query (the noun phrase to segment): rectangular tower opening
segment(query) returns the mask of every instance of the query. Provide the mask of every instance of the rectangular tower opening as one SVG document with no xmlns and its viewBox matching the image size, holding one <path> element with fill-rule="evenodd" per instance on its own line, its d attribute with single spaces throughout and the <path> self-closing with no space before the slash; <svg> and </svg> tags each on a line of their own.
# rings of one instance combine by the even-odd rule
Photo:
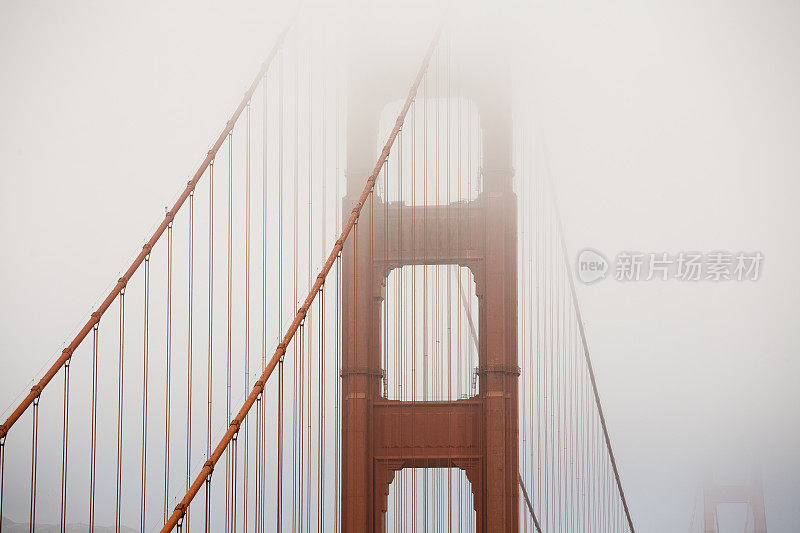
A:
<svg viewBox="0 0 800 533">
<path fill-rule="evenodd" d="M 473 503 L 472 487 L 464 471 L 458 468 L 405 468 L 395 473 L 395 477 L 389 488 L 388 502 L 386 517 L 386 532 L 397 533 L 412 531 L 450 531 L 466 533 L 476 531 L 476 514 Z"/>
<path fill-rule="evenodd" d="M 479 336 L 478 301 L 474 277 L 468 268 L 457 265 L 409 265 L 392 270 L 388 276 L 382 310 L 382 340 L 381 351 L 384 374 L 382 395 L 388 399 L 408 401 L 448 401 L 476 396 L 478 392 L 477 376 Z"/>
<path fill-rule="evenodd" d="M 408 206 L 435 206 L 475 200 L 483 189 L 481 170 L 483 141 L 479 110 L 475 102 L 466 98 L 455 97 L 425 98 L 419 97 L 409 111 L 404 127 L 393 148 L 385 172 L 376 184 L 376 190 L 381 200 L 400 202 Z M 404 102 L 399 100 L 386 104 L 380 115 L 377 142 L 377 146 L 382 147 L 395 124 L 395 119 Z"/>
</svg>

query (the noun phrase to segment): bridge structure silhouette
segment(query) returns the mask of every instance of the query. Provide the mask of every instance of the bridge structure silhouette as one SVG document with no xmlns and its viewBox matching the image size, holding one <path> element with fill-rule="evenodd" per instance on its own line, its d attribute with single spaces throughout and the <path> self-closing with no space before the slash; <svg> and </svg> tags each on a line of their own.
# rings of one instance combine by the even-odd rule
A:
<svg viewBox="0 0 800 533">
<path fill-rule="evenodd" d="M 9 410 L 0 429 L 0 502 L 27 500 L 31 532 L 43 523 L 86 524 L 89 530 L 234 531 L 457 531 L 618 532 L 634 530 L 599 396 L 552 185 L 526 91 L 515 93 L 512 57 L 484 45 L 454 17 L 413 26 L 421 39 L 400 39 L 410 28 L 392 20 L 353 25 L 349 41 L 313 23 L 314 13 L 302 7 L 288 20 L 240 103 L 192 176 L 109 292 L 32 388 Z M 7 478 L 8 465 L 30 461 L 30 479 Z"/>
</svg>

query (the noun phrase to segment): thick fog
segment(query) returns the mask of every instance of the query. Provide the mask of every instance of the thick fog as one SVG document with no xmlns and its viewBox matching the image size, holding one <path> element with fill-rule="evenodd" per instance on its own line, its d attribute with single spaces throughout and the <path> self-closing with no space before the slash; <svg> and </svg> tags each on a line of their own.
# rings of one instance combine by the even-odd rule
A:
<svg viewBox="0 0 800 533">
<path fill-rule="evenodd" d="M 517 67 L 515 102 L 534 117 L 542 158 L 553 182 L 573 265 L 580 249 L 591 248 L 613 261 L 621 253 L 761 252 L 763 260 L 757 281 L 616 281 L 613 269 L 604 281 L 576 285 L 613 447 L 637 532 L 687 531 L 696 505 L 694 531 L 700 531 L 701 491 L 707 479 L 724 484 L 763 479 L 768 528 L 773 532 L 793 532 L 800 521 L 800 386 L 800 332 L 795 325 L 800 294 L 794 266 L 800 264 L 800 179 L 800 6 L 789 2 L 614 2 L 455 3 L 454 10 L 491 16 L 492 23 L 474 23 L 475 46 L 492 48 L 501 37 Z M 0 351 L 0 410 L 6 418 L 113 284 L 198 164 L 232 112 L 293 8 L 289 2 L 28 2 L 0 1 Z M 17 522 L 28 521 L 28 457 L 23 453 L 6 466 L 3 516 Z M 720 509 L 720 530 L 741 530 L 739 509 Z M 42 483 L 43 494 L 58 501 L 58 476 Z M 40 453 L 59 453 L 61 442 L 40 442 Z M 30 434 L 29 420 L 25 417 L 9 436 Z M 438 14 L 438 6 L 413 2 L 408 8 Z M 52 411 L 40 423 L 61 424 L 60 412 Z M 420 29 L 415 47 L 422 50 L 430 37 Z M 357 12 L 367 8 L 359 2 L 346 4 Z"/>
</svg>

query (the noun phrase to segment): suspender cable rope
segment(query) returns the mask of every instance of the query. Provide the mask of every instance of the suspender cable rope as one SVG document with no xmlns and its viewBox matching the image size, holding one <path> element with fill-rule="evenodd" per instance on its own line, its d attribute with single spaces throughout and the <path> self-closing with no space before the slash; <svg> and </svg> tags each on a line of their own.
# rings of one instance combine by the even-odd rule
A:
<svg viewBox="0 0 800 533">
<path fill-rule="evenodd" d="M 211 442 L 213 395 L 213 293 L 214 265 L 213 228 L 214 224 L 213 209 L 213 193 L 214 161 L 212 160 L 209 166 L 209 194 L 208 267 L 208 335 L 207 370 L 207 383 L 206 458 L 211 456 Z M 210 533 L 210 491 L 211 473 L 206 477 L 205 496 L 205 518 L 204 529 L 205 533 Z"/>
<path fill-rule="evenodd" d="M 189 197 L 189 216 L 188 239 L 188 271 L 187 275 L 188 279 L 187 344 L 187 400 L 186 423 L 186 482 L 185 486 L 186 490 L 191 480 L 191 459 L 192 395 L 193 339 L 193 274 L 194 252 L 194 190 Z M 187 511 L 185 522 L 187 533 L 189 530 L 189 516 Z"/>
<path fill-rule="evenodd" d="M 231 495 L 230 518 L 230 527 L 232 532 L 235 533 L 237 522 L 237 505 L 236 501 L 237 489 L 237 468 L 238 446 L 238 432 L 233 435 L 231 450 L 232 459 L 231 463 Z"/>
<path fill-rule="evenodd" d="M 173 222 L 170 220 L 167 230 L 167 287 L 166 310 L 166 343 L 165 362 L 166 366 L 165 385 L 165 416 L 164 465 L 163 520 L 166 521 L 169 501 L 169 480 L 170 458 L 170 441 L 171 385 L 172 320 L 172 280 L 173 258 Z"/>
<path fill-rule="evenodd" d="M 147 419 L 148 377 L 149 307 L 150 256 L 146 255 L 144 262 L 144 294 L 143 345 L 143 375 L 142 398 L 142 437 L 141 460 L 141 485 L 140 508 L 140 530 L 145 531 L 146 501 L 145 502 L 146 491 L 146 477 Z"/>
<path fill-rule="evenodd" d="M 2 516 L 3 501 L 4 489 L 4 470 L 5 448 L 5 436 L 0 436 L 0 517 Z M 0 518 L 0 529 L 0 533 L 2 533 L 2 519 Z"/>
<path fill-rule="evenodd" d="M 311 284 L 313 249 L 313 195 L 314 191 L 313 182 L 313 104 L 312 90 L 313 56 L 313 44 L 309 38 L 308 47 L 307 99 L 308 109 L 308 185 L 309 189 L 307 193 L 308 199 L 308 253 L 307 260 L 308 284 Z M 308 323 L 306 330 L 308 338 L 307 346 L 308 360 L 308 430 L 306 455 L 307 459 L 307 475 L 305 487 L 306 495 L 306 527 L 311 529 L 311 509 L 312 441 L 312 414 L 311 409 L 313 396 L 311 387 L 313 352 L 312 336 L 314 331 L 313 324 L 313 313 L 307 317 Z"/>
<path fill-rule="evenodd" d="M 245 334 L 244 357 L 244 391 L 249 390 L 250 325 L 250 242 L 251 236 L 250 219 L 251 215 L 250 190 L 251 185 L 250 178 L 250 138 L 251 106 L 248 102 L 246 117 L 246 158 L 245 181 L 245 299 Z M 243 530 L 247 532 L 247 524 L 248 464 L 249 434 L 247 418 L 244 422 L 244 438 L 243 477 L 242 501 L 243 507 Z"/>
<path fill-rule="evenodd" d="M 278 265 L 278 324 L 282 326 L 283 306 L 283 223 L 284 219 L 283 208 L 283 134 L 284 94 L 284 70 L 285 52 L 282 51 L 278 74 L 278 91 L 279 95 L 278 110 L 278 229 L 278 244 L 276 261 Z M 278 435 L 277 458 L 278 465 L 277 488 L 277 529 L 278 533 L 282 532 L 283 522 L 283 462 L 284 458 L 283 447 L 283 418 L 284 414 L 283 405 L 284 362 L 281 356 L 280 361 L 278 392 Z M 262 375 L 266 368 L 266 361 L 262 369 Z M 264 359 L 266 359 L 266 345 L 264 351 Z"/>
<path fill-rule="evenodd" d="M 324 350 L 325 340 L 324 336 L 325 330 L 324 309 L 324 287 L 320 287 L 320 291 L 319 308 L 320 312 L 319 323 L 319 333 L 320 337 L 319 346 L 319 370 L 318 381 L 319 385 L 318 398 L 318 432 L 317 436 L 318 458 L 317 499 L 317 530 L 321 532 L 324 531 L 324 493 L 323 485 L 324 479 L 324 407 L 324 365 L 325 355 Z"/>
<path fill-rule="evenodd" d="M 340 367 L 340 328 L 341 274 L 339 256 L 336 261 L 336 268 L 335 329 L 334 341 L 335 351 L 334 356 L 335 360 L 334 415 L 334 533 L 339 533 L 339 513 L 340 509 L 339 492 L 340 468 L 339 454 L 340 440 Z M 334 230 L 338 230 L 340 226 L 340 210 L 337 205 L 340 200 L 340 171 L 339 167 L 340 155 L 340 144 L 341 104 L 339 91 L 341 90 L 340 69 L 338 63 L 336 67 L 335 142 L 335 210 L 335 223 Z"/>
<path fill-rule="evenodd" d="M 62 461 L 61 484 L 61 503 L 60 526 L 60 532 L 65 533 L 66 529 L 66 511 L 67 489 L 67 453 L 69 418 L 69 372 L 71 360 L 69 359 L 65 362 L 64 369 L 64 385 L 63 408 L 62 437 Z"/>
<path fill-rule="evenodd" d="M 256 425 L 255 430 L 256 434 L 255 449 L 255 477 L 254 482 L 255 488 L 254 493 L 254 520 L 255 524 L 254 528 L 256 533 L 261 533 L 262 529 L 262 525 L 260 521 L 260 474 L 262 449 L 261 442 L 262 402 L 263 393 L 257 398 L 256 405 Z M 246 514 L 246 506 L 245 511 Z"/>
<path fill-rule="evenodd" d="M 428 116 L 427 112 L 428 104 L 428 82 L 429 76 L 425 73 L 423 89 L 424 93 L 423 98 L 423 210 L 423 258 L 427 260 L 427 245 L 428 241 L 427 232 L 428 206 L 427 199 L 428 177 L 428 149 L 427 136 Z M 422 396 L 423 402 L 428 400 L 428 353 L 429 349 L 428 342 L 428 267 L 423 265 L 423 315 L 422 319 L 423 331 L 423 356 L 422 365 L 423 369 Z M 427 491 L 428 479 L 428 470 L 424 468 L 422 472 L 423 482 L 423 526 L 426 530 L 428 526 L 428 495 Z"/>
<path fill-rule="evenodd" d="M 259 395 L 263 390 L 267 381 L 278 362 L 284 355 L 288 344 L 294 337 L 342 249 L 347 238 L 358 220 L 364 204 L 373 188 L 378 175 L 387 158 L 406 116 L 439 39 L 441 32 L 441 25 L 436 31 L 399 115 L 371 174 L 367 179 L 363 190 L 350 215 L 348 220 L 302 305 L 297 311 L 293 320 L 274 353 L 267 366 L 237 414 L 234 418 L 209 459 L 162 529 L 162 533 L 170 532 L 176 525 L 207 476 L 211 474 L 216 464 L 238 429 L 240 422 L 247 414 Z"/>
<path fill-rule="evenodd" d="M 415 242 L 416 220 L 416 165 L 416 124 L 417 106 L 415 101 L 411 116 L 411 214 L 411 242 Z M 411 529 L 412 533 L 416 533 L 416 505 L 417 501 L 416 494 L 416 487 L 417 469 L 411 469 Z M 415 337 L 411 344 L 411 386 L 410 397 L 412 401 L 416 401 L 416 363 L 416 352 L 417 342 Z M 411 320 L 413 329 L 416 330 L 416 295 L 417 291 L 416 274 L 417 269 L 412 267 L 411 276 L 411 283 L 412 287 L 411 296 Z M 413 426 L 412 428 L 412 439 L 413 437 Z"/>
<path fill-rule="evenodd" d="M 39 409 L 40 395 L 37 396 L 33 403 L 32 420 L 31 467 L 30 506 L 30 532 L 33 533 L 35 530 L 36 506 L 37 473 L 38 453 L 38 431 Z"/>
<path fill-rule="evenodd" d="M 284 365 L 283 358 L 279 361 L 278 384 L 277 442 L 278 465 L 277 470 L 277 499 L 278 503 L 277 512 L 277 529 L 278 533 L 282 531 L 283 520 L 282 515 L 283 481 L 283 428 L 284 394 Z"/>
<path fill-rule="evenodd" d="M 232 266 L 232 212 L 233 178 L 232 161 L 233 157 L 232 146 L 232 130 L 228 137 L 228 196 L 227 219 L 227 283 L 226 287 L 227 297 L 226 376 L 226 423 L 230 424 L 231 414 L 231 376 L 232 354 L 232 281 L 233 277 Z M 226 450 L 226 472 L 225 495 L 225 532 L 230 531 L 229 519 L 231 515 L 230 503 L 231 499 L 231 477 L 230 450 Z"/>
<path fill-rule="evenodd" d="M 92 394 L 91 417 L 91 434 L 90 457 L 90 481 L 89 516 L 89 528 L 90 532 L 94 532 L 94 514 L 96 471 L 96 464 L 95 460 L 96 456 L 97 424 L 97 375 L 98 353 L 98 334 L 99 322 L 93 323 L 93 339 Z"/>
<path fill-rule="evenodd" d="M 298 282 L 298 225 L 299 151 L 299 61 L 300 57 L 299 42 L 295 42 L 295 60 L 293 92 L 294 100 L 293 109 L 294 113 L 293 178 L 293 289 L 292 306 L 296 306 L 298 302 L 297 286 Z M 302 341 L 302 330 L 298 341 L 293 344 L 294 359 L 293 372 L 293 408 L 292 417 L 293 431 L 292 442 L 296 444 L 298 440 L 298 402 L 299 382 L 302 378 L 299 367 L 301 362 L 298 356 L 298 343 Z M 293 471 L 292 528 L 293 532 L 297 531 L 297 527 L 299 519 L 299 495 L 300 485 L 297 481 L 302 472 L 300 467 L 302 447 L 302 442 L 299 447 L 293 446 Z"/>
<path fill-rule="evenodd" d="M 125 287 L 120 291 L 119 302 L 119 347 L 118 392 L 117 449 L 116 476 L 116 496 L 115 519 L 115 531 L 119 533 L 121 526 L 121 506 L 122 500 L 121 496 L 122 486 L 122 461 L 123 439 L 123 402 L 124 398 L 123 394 L 124 376 L 124 325 L 125 309 L 124 305 Z"/>
<path fill-rule="evenodd" d="M 268 85 L 265 78 L 263 82 L 262 135 L 262 227 L 263 234 L 262 249 L 262 300 L 261 371 L 263 371 L 266 364 L 267 328 L 267 284 L 268 214 L 268 168 L 267 164 L 268 140 L 268 98 L 269 94 Z M 264 491 L 264 472 L 265 428 L 263 392 L 259 397 L 257 428 L 256 474 L 256 498 L 255 509 L 256 533 L 263 533 L 264 529 L 262 512 L 265 498 Z"/>
<path fill-rule="evenodd" d="M 142 249 L 117 283 L 69 344 L 63 353 L 51 366 L 33 389 L 42 391 L 94 327 L 128 281 L 139 268 L 176 214 L 189 196 L 208 167 L 246 106 L 261 79 L 269 68 L 274 58 L 284 41 L 296 18 L 298 10 L 296 9 L 273 47 L 237 108 L 196 172 L 183 191 Z M 6 436 L 11 428 L 39 394 L 32 389 L 0 427 L 0 437 Z"/>
<path fill-rule="evenodd" d="M 319 432 L 317 436 L 317 448 L 318 452 L 317 465 L 317 530 L 321 532 L 325 530 L 325 490 L 324 486 L 325 474 L 325 383 L 324 379 L 325 371 L 325 303 L 324 294 L 320 294 L 319 346 L 318 407 Z M 327 238 L 327 213 L 326 206 L 328 197 L 327 192 L 327 177 L 326 170 L 327 166 L 326 129 L 327 123 L 325 119 L 326 108 L 325 103 L 326 88 L 325 83 L 325 77 L 323 74 L 321 88 L 322 96 L 320 113 L 322 117 L 322 141 L 321 145 L 322 171 L 322 197 L 321 216 L 322 217 L 320 247 L 324 255 Z"/>
</svg>

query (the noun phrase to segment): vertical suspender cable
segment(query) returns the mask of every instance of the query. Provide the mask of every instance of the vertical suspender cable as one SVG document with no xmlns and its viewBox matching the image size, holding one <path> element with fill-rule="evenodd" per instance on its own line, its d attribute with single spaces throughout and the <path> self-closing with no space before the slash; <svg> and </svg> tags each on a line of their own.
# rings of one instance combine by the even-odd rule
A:
<svg viewBox="0 0 800 533">
<path fill-rule="evenodd" d="M 165 397 L 165 436 L 164 459 L 164 485 L 163 518 L 165 523 L 168 515 L 169 493 L 170 442 L 171 386 L 171 363 L 172 341 L 172 279 L 173 257 L 173 224 L 170 220 L 167 230 L 167 290 L 166 313 L 166 352 Z"/>
<path fill-rule="evenodd" d="M 5 444 L 6 436 L 0 436 L 0 517 L 2 516 L 3 501 L 4 489 L 4 470 L 5 448 Z M 2 519 L 0 518 L 0 529 L 0 533 L 2 533 Z"/>
<path fill-rule="evenodd" d="M 277 500 L 278 504 L 277 515 L 277 529 L 278 533 L 282 532 L 283 526 L 282 508 L 283 494 L 283 426 L 284 404 L 284 363 L 282 358 L 278 365 L 278 394 L 277 433 L 277 452 L 278 456 L 277 475 Z"/>
<path fill-rule="evenodd" d="M 324 491 L 323 487 L 324 475 L 324 448 L 325 444 L 324 437 L 324 364 L 325 328 L 324 297 L 323 286 L 320 290 L 320 297 L 319 308 L 320 312 L 319 325 L 319 367 L 318 381 L 319 385 L 318 400 L 318 436 L 317 440 L 318 456 L 317 499 L 317 530 L 320 532 L 324 531 Z"/>
<path fill-rule="evenodd" d="M 33 403 L 32 420 L 32 435 L 31 456 L 30 513 L 30 532 L 33 533 L 35 529 L 36 507 L 37 470 L 38 456 L 38 428 L 40 395 L 37 395 Z"/>
<path fill-rule="evenodd" d="M 340 319 L 341 283 L 340 260 L 341 254 L 336 258 L 336 288 L 335 311 L 334 348 L 335 367 L 334 404 L 334 533 L 339 533 L 339 511 L 340 507 L 339 490 L 340 470 L 339 472 L 340 414 L 340 330 L 341 326 Z M 337 233 L 340 229 L 340 222 L 339 215 L 341 210 L 339 205 L 340 199 L 340 171 L 339 167 L 340 155 L 340 127 L 341 97 L 339 91 L 341 91 L 340 65 L 335 63 L 335 138 L 334 147 L 335 193 L 334 197 L 335 229 Z"/>
<path fill-rule="evenodd" d="M 89 509 L 89 532 L 93 533 L 94 529 L 94 514 L 96 470 L 96 446 L 97 436 L 96 432 L 97 424 L 97 387 L 98 341 L 98 331 L 99 323 L 96 322 L 93 327 L 93 353 L 92 388 L 91 426 L 90 465 L 90 486 Z"/>
<path fill-rule="evenodd" d="M 300 53 L 298 36 L 295 46 L 295 60 L 293 94 L 294 98 L 294 139 L 293 220 L 293 286 L 292 309 L 295 309 L 297 302 L 297 288 L 299 271 L 298 264 L 298 225 L 299 151 L 299 65 Z M 299 497 L 298 493 L 302 488 L 298 480 L 302 475 L 302 442 L 298 445 L 298 428 L 299 410 L 298 400 L 299 386 L 302 381 L 302 373 L 300 367 L 302 359 L 302 352 L 298 355 L 298 343 L 302 344 L 302 328 L 301 326 L 299 338 L 293 345 L 295 360 L 293 367 L 293 485 L 293 533 L 297 530 L 299 518 L 301 514 Z M 300 429 L 302 429 L 302 420 L 299 421 Z M 302 524 L 299 529 L 302 531 Z"/>
<path fill-rule="evenodd" d="M 277 249 L 278 279 L 278 324 L 282 326 L 283 292 L 283 224 L 284 220 L 283 201 L 283 155 L 284 147 L 283 143 L 284 101 L 284 72 L 285 52 L 281 52 L 278 75 L 278 126 L 277 130 L 278 152 L 278 245 Z M 277 481 L 277 529 L 278 533 L 282 532 L 283 524 L 283 461 L 284 457 L 283 448 L 283 417 L 284 369 L 283 356 L 279 363 L 278 406 L 278 425 L 277 468 L 278 472 Z"/>
<path fill-rule="evenodd" d="M 320 313 L 319 346 L 320 351 L 318 380 L 319 384 L 318 403 L 319 409 L 318 418 L 319 422 L 318 447 L 318 474 L 317 487 L 318 491 L 317 514 L 318 531 L 324 532 L 324 482 L 325 446 L 324 442 L 325 430 L 325 418 L 324 403 L 325 385 L 324 347 L 326 342 L 324 325 L 325 313 L 323 294 L 320 294 L 321 300 L 319 307 Z M 322 180 L 321 231 L 320 245 L 323 255 L 327 244 L 327 227 L 326 223 L 327 215 L 327 185 L 326 112 L 325 99 L 327 94 L 325 73 L 323 73 L 321 87 L 321 164 Z"/>
<path fill-rule="evenodd" d="M 308 43 L 308 78 L 307 82 L 308 98 L 308 165 L 309 189 L 307 193 L 308 199 L 308 253 L 307 257 L 308 285 L 311 286 L 313 242 L 313 129 L 312 125 L 313 121 L 312 78 L 312 44 L 309 38 Z M 310 529 L 311 525 L 310 515 L 312 462 L 311 457 L 311 434 L 312 414 L 311 409 L 313 394 L 312 396 L 311 382 L 313 351 L 313 314 L 307 316 L 308 324 L 306 330 L 308 336 L 307 349 L 309 362 L 307 366 L 308 378 L 308 433 L 306 454 L 307 472 L 305 488 L 306 496 L 306 527 Z"/>
<path fill-rule="evenodd" d="M 140 507 L 140 531 L 145 531 L 146 515 L 146 470 L 147 466 L 146 462 L 147 440 L 147 425 L 148 373 L 149 317 L 149 296 L 150 274 L 150 257 L 148 253 L 145 259 L 144 264 L 144 308 L 143 331 L 143 371 L 142 394 L 142 433 L 141 456 L 141 484 Z"/>
<path fill-rule="evenodd" d="M 121 526 L 121 512 L 122 470 L 123 430 L 123 405 L 124 397 L 123 393 L 124 377 L 124 319 L 125 313 L 124 308 L 125 287 L 120 291 L 119 298 L 119 354 L 118 397 L 117 450 L 116 479 L 115 532 L 119 533 Z"/>
<path fill-rule="evenodd" d="M 417 99 L 412 102 L 413 109 L 411 116 L 411 151 L 410 155 L 411 169 L 411 232 L 410 239 L 412 243 L 416 242 L 416 171 L 417 162 L 416 155 L 416 131 Z M 417 401 L 417 378 L 416 374 L 417 364 L 417 340 L 416 335 L 412 338 L 410 351 L 411 363 L 411 376 L 410 401 Z M 417 301 L 416 297 L 418 289 L 416 279 L 417 267 L 412 265 L 411 274 L 411 315 L 412 331 L 417 331 Z M 417 467 L 410 470 L 411 478 L 411 532 L 416 533 L 417 523 L 416 509 L 418 497 L 416 488 Z M 412 426 L 412 440 L 414 430 Z"/>
<path fill-rule="evenodd" d="M 268 139 L 268 99 L 269 93 L 266 75 L 263 80 L 262 139 L 262 225 L 263 237 L 262 260 L 262 302 L 261 371 L 263 372 L 266 365 L 267 327 L 267 264 L 268 236 L 268 169 L 267 165 Z M 255 516 L 256 524 L 256 533 L 264 533 L 264 528 L 262 511 L 265 499 L 264 488 L 265 448 L 265 407 L 264 394 L 262 393 L 259 398 L 257 441 L 256 494 Z"/>
<path fill-rule="evenodd" d="M 214 265 L 213 230 L 214 226 L 213 207 L 214 200 L 213 189 L 214 161 L 212 160 L 209 166 L 209 195 L 208 264 L 208 344 L 207 367 L 207 423 L 206 460 L 211 457 L 211 435 L 212 427 L 213 383 L 213 295 Z M 211 472 L 205 479 L 205 523 L 204 527 L 205 533 L 210 533 L 210 492 Z"/>
<path fill-rule="evenodd" d="M 186 424 L 186 491 L 190 483 L 191 475 L 191 455 L 192 401 L 193 336 L 193 274 L 194 252 L 194 190 L 189 197 L 188 255 L 188 300 L 187 304 L 188 308 L 187 315 L 187 401 Z M 189 524 L 189 514 L 187 509 L 185 520 L 186 532 L 189 533 L 190 529 Z"/>
<path fill-rule="evenodd" d="M 446 71 L 447 69 L 446 111 L 446 199 L 449 211 L 453 208 L 450 203 L 451 197 L 451 184 L 450 180 L 451 160 L 450 147 L 451 149 L 450 134 L 451 104 L 451 68 L 452 34 L 448 31 Z M 447 265 L 446 269 L 447 285 L 447 344 L 448 348 L 446 370 L 447 393 L 448 401 L 453 402 L 452 389 L 452 374 L 453 358 L 451 329 L 452 331 L 452 265 Z M 453 509 L 453 470 L 451 466 L 448 470 L 448 514 L 447 519 L 448 531 L 452 533 Z M 448 245 L 452 248 L 451 233 L 447 232 Z M 452 430 L 449 435 L 452 436 Z"/>
<path fill-rule="evenodd" d="M 227 323 L 226 364 L 226 424 L 230 424 L 231 416 L 231 368 L 232 346 L 232 194 L 233 183 L 232 160 L 232 130 L 228 136 L 228 195 L 227 218 Z M 231 477 L 230 450 L 226 449 L 225 515 L 225 532 L 230 532 L 230 524 L 229 520 L 231 513 L 230 507 L 231 489 Z"/>
<path fill-rule="evenodd" d="M 427 199 L 428 173 L 427 119 L 428 97 L 428 73 L 423 79 L 423 200 L 423 263 L 427 258 L 427 244 L 428 240 L 427 229 L 428 208 Z M 423 265 L 423 359 L 422 363 L 423 369 L 423 401 L 427 401 L 428 397 L 428 334 L 428 300 L 427 296 L 428 286 L 427 274 L 428 270 L 427 265 Z M 428 529 L 428 494 L 427 489 L 428 473 L 427 469 L 423 469 L 423 487 L 422 491 L 423 497 L 423 529 Z"/>
<path fill-rule="evenodd" d="M 297 498 L 297 530 L 302 533 L 304 525 L 304 521 L 303 504 L 305 485 L 303 481 L 304 461 L 304 367 L 305 344 L 304 341 L 305 325 L 304 322 L 299 326 L 298 343 L 298 353 L 297 364 L 298 368 L 297 379 L 297 385 L 299 389 L 297 392 L 297 411 L 298 415 L 297 428 L 299 439 L 293 443 L 298 449 L 298 455 L 297 474 L 295 478 Z"/>
<path fill-rule="evenodd" d="M 250 219 L 251 212 L 250 195 L 250 134 L 251 106 L 248 102 L 246 117 L 246 136 L 245 219 L 245 324 L 244 367 L 244 392 L 250 389 L 249 374 L 250 342 Z M 247 532 L 247 504 L 248 484 L 249 442 L 248 419 L 242 421 L 244 428 L 244 436 L 243 479 L 242 502 L 243 506 L 243 530 Z"/>
<path fill-rule="evenodd" d="M 237 505 L 236 501 L 237 489 L 237 468 L 238 446 L 238 432 L 233 435 L 231 450 L 232 459 L 231 470 L 231 495 L 230 518 L 230 525 L 232 533 L 235 533 L 237 524 Z"/>
<path fill-rule="evenodd" d="M 65 533 L 66 529 L 66 512 L 67 490 L 67 461 L 68 457 L 67 452 L 69 420 L 69 377 L 71 358 L 65 362 L 64 369 L 64 385 L 62 431 L 62 461 L 61 484 L 61 503 L 60 526 L 60 532 Z M 3 492 L 0 488 L 0 494 Z M 1 471 L 3 466 L 0 466 Z"/>
</svg>

